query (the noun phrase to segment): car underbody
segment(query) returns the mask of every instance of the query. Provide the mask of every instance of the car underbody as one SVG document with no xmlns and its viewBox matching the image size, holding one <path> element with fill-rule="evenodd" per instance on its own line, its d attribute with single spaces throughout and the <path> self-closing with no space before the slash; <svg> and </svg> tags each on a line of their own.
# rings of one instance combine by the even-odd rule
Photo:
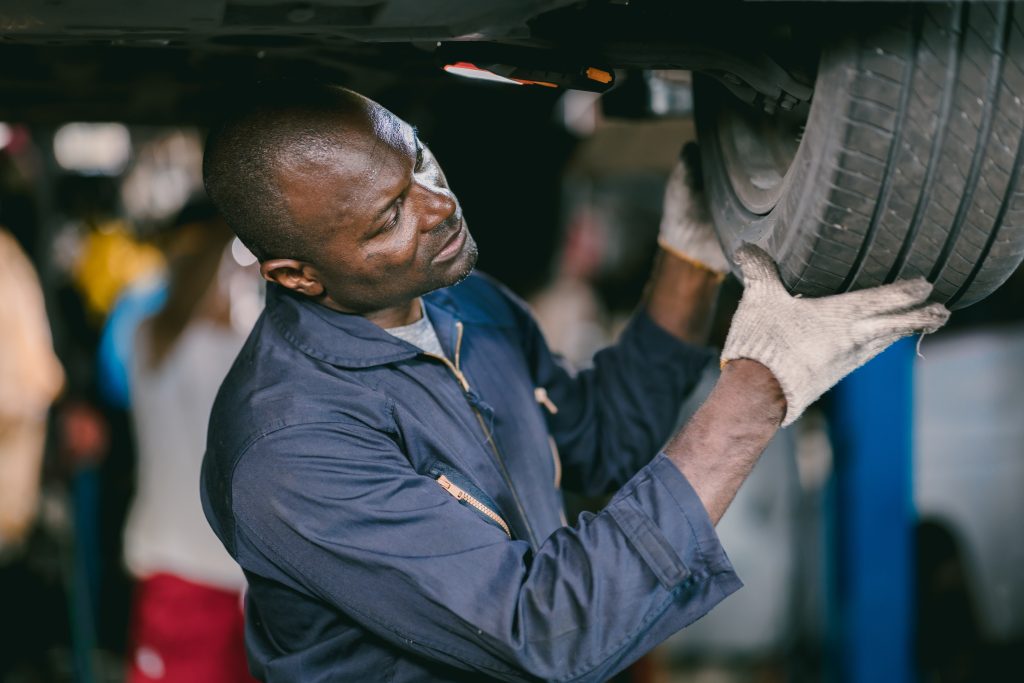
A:
<svg viewBox="0 0 1024 683">
<path fill-rule="evenodd" d="M 448 78 L 441 70 L 443 64 L 468 61 L 500 70 L 542 74 L 538 79 L 603 90 L 613 85 L 579 78 L 590 66 L 605 69 L 689 69 L 713 74 L 742 99 L 770 109 L 811 99 L 815 46 L 802 35 L 821 37 L 821 8 L 816 4 L 723 2 L 692 4 L 653 0 L 568 2 L 564 0 L 424 3 L 417 0 L 325 0 L 321 2 L 231 1 L 188 0 L 178 3 L 65 0 L 4 2 L 0 14 L 0 117 L 10 120 L 118 119 L 151 122 L 205 121 L 222 106 L 225 89 L 239 82 L 286 78 L 317 79 L 372 91 L 383 83 Z"/>
</svg>

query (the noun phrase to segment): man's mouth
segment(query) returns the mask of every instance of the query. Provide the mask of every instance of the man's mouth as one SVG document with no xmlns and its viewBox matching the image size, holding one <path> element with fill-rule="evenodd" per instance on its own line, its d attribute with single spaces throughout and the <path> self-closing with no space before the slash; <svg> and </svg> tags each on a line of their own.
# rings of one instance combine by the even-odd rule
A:
<svg viewBox="0 0 1024 683">
<path fill-rule="evenodd" d="M 465 242 L 466 234 L 465 224 L 460 215 L 457 225 L 457 229 L 452 235 L 444 244 L 434 258 L 434 262 L 449 260 L 460 252 Z"/>
</svg>

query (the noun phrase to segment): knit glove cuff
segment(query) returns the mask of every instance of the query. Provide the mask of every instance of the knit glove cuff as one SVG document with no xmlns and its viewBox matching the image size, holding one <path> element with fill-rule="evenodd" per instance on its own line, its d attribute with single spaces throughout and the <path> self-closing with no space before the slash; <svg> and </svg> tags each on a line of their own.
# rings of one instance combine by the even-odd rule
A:
<svg viewBox="0 0 1024 683">
<path fill-rule="evenodd" d="M 690 142 L 682 150 L 680 158 L 669 177 L 664 195 L 662 216 L 658 241 L 662 248 L 678 257 L 721 275 L 730 272 L 730 265 L 722 250 L 715 232 L 703 190 L 699 164 L 699 154 L 696 144 Z"/>
<path fill-rule="evenodd" d="M 783 285 L 771 257 L 756 246 L 745 245 L 734 255 L 745 280 L 745 291 L 733 320 L 721 357 L 723 363 L 740 358 L 752 359 L 767 367 L 777 379 L 788 402 L 783 427 L 793 423 L 808 406 L 846 375 L 865 363 L 900 338 L 919 332 L 932 333 L 946 322 L 950 313 L 943 305 L 926 303 L 933 287 L 921 278 L 864 290 L 819 298 L 791 297 Z"/>
</svg>

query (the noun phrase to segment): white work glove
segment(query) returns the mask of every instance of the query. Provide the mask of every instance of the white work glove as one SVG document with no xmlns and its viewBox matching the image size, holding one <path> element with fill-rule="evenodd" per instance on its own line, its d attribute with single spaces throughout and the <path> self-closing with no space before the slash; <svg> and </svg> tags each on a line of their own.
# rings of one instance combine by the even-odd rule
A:
<svg viewBox="0 0 1024 683">
<path fill-rule="evenodd" d="M 920 332 L 931 333 L 941 327 L 951 314 L 943 305 L 926 303 L 933 286 L 922 278 L 817 299 L 792 297 L 783 286 L 775 264 L 769 255 L 755 245 L 746 244 L 736 252 L 735 259 L 743 274 L 745 290 L 734 318 L 721 356 L 723 365 L 730 360 L 745 358 L 758 361 L 773 373 L 785 394 L 787 410 L 782 426 L 793 423 L 808 406 L 846 375 L 878 354 L 899 338 Z"/>
<path fill-rule="evenodd" d="M 682 149 L 679 160 L 671 173 L 666 186 L 658 243 L 663 249 L 687 261 L 723 276 L 730 271 L 730 265 L 722 250 L 716 235 L 703 191 L 697 144 L 690 142 Z"/>
</svg>

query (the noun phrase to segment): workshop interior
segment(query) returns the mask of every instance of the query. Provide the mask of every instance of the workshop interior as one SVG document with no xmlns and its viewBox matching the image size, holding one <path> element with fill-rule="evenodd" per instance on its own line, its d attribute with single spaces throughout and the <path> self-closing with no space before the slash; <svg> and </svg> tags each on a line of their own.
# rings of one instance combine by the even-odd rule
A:
<svg viewBox="0 0 1024 683">
<path fill-rule="evenodd" d="M 164 662 L 132 636 L 145 556 L 160 534 L 188 554 L 184 515 L 146 512 L 151 483 L 140 487 L 140 448 L 197 448 L 160 406 L 180 405 L 195 414 L 200 443 L 217 385 L 263 310 L 266 287 L 256 256 L 224 228 L 203 192 L 203 151 L 207 133 L 236 101 L 269 86 L 310 83 L 344 86 L 373 99 L 410 124 L 440 163 L 480 249 L 477 267 L 526 301 L 553 350 L 581 369 L 621 334 L 641 298 L 657 252 L 663 193 L 685 143 L 698 143 L 702 187 L 722 250 L 731 263 L 742 244 L 756 243 L 774 259 L 786 290 L 798 297 L 825 297 L 923 276 L 953 315 L 942 330 L 901 340 L 848 377 L 773 439 L 716 530 L 745 587 L 613 678 L 618 683 L 1019 682 L 1024 667 L 1024 323 L 1024 2 L 828 2 L 617 0 L 176 0 L 0 0 L 0 564 L 0 683 L 104 683 L 164 679 Z M 162 358 L 183 365 L 163 383 L 136 384 L 138 330 L 155 321 L 171 330 Z M 735 268 L 719 292 L 709 346 L 721 350 L 744 286 Z M 203 307 L 216 308 L 233 338 L 189 337 L 190 355 L 173 343 Z M 160 476 L 198 511 L 198 473 L 170 463 Z M 677 417 L 685 424 L 712 390 L 721 370 L 712 362 Z M 568 525 L 609 502 L 565 492 Z M 241 642 L 224 645 L 225 657 L 241 653 Z"/>
</svg>

